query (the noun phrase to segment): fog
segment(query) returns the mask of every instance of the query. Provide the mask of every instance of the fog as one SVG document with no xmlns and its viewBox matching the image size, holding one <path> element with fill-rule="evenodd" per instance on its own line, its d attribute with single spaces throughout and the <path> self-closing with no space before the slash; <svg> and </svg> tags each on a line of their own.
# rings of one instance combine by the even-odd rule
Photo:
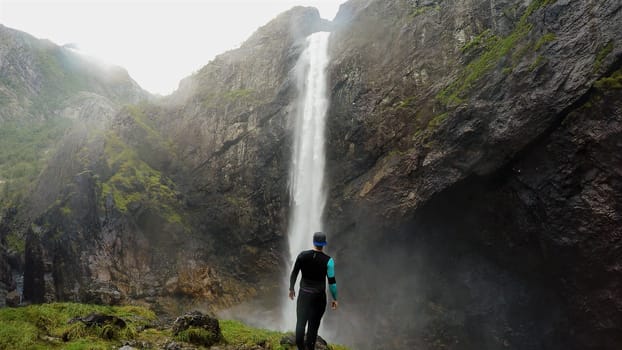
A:
<svg viewBox="0 0 622 350">
<path fill-rule="evenodd" d="M 332 19 L 337 11 L 341 0 L 260 0 L 256 1 L 192 0 L 179 1 L 165 0 L 156 2 L 144 0 L 122 1 L 118 0 L 108 1 L 94 0 L 72 1 L 3 0 L 0 4 L 0 24 L 24 31 L 39 38 L 48 39 L 60 45 L 70 44 L 81 51 L 104 62 L 125 67 L 141 87 L 153 93 L 168 94 L 177 88 L 179 81 L 205 65 L 217 55 L 237 47 L 257 29 L 278 15 L 294 6 L 312 6 L 319 9 L 322 17 Z"/>
</svg>

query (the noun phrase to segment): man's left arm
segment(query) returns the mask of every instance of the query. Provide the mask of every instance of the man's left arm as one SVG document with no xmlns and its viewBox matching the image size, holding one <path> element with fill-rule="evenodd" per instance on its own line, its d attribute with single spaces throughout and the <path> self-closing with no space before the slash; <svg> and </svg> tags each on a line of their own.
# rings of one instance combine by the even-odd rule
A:
<svg viewBox="0 0 622 350">
<path fill-rule="evenodd" d="M 335 264 L 334 259 L 330 258 L 327 264 L 327 276 L 329 285 L 329 289 L 331 293 L 333 300 L 331 304 L 332 308 L 332 309 L 336 309 L 338 307 L 337 298 L 338 295 L 337 290 L 337 285 L 335 275 Z"/>
</svg>

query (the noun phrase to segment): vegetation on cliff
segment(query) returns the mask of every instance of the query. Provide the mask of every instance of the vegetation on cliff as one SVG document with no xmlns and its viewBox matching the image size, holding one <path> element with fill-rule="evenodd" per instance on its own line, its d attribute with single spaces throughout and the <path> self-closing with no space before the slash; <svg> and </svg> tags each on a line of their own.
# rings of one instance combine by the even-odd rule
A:
<svg viewBox="0 0 622 350">
<path fill-rule="evenodd" d="M 64 118 L 61 118 L 27 124 L 12 122 L 5 122 L 0 129 L 0 205 L 16 201 L 16 196 L 23 193 L 27 188 L 37 177 L 42 169 L 53 146 L 63 135 L 72 122 Z"/>
</svg>

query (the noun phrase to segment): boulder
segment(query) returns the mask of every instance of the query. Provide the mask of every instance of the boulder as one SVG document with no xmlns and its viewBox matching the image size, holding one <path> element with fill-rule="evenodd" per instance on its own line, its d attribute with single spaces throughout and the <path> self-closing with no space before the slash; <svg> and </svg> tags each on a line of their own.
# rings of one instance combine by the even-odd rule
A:
<svg viewBox="0 0 622 350">
<path fill-rule="evenodd" d="M 280 342 L 281 345 L 296 346 L 295 340 L 295 336 L 293 333 L 289 333 L 283 337 L 282 338 Z M 316 340 L 315 349 L 318 350 L 328 350 L 328 344 L 319 334 Z"/>
<path fill-rule="evenodd" d="M 172 328 L 173 334 L 177 339 L 198 345 L 207 346 L 211 346 L 223 339 L 218 320 L 211 315 L 207 315 L 197 311 L 193 311 L 177 318 L 174 323 Z"/>
</svg>

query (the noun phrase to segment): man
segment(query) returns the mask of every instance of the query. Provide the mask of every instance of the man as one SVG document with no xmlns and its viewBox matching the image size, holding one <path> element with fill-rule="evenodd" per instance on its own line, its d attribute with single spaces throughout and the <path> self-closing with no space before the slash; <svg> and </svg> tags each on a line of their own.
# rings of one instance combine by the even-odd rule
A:
<svg viewBox="0 0 622 350">
<path fill-rule="evenodd" d="M 330 292 L 333 300 L 331 304 L 332 309 L 336 310 L 338 306 L 337 297 L 337 288 L 335 276 L 335 267 L 334 260 L 323 252 L 323 248 L 327 243 L 325 234 L 321 232 L 316 232 L 313 236 L 313 249 L 301 252 L 296 259 L 290 278 L 289 298 L 293 300 L 295 296 L 294 286 L 299 272 L 302 270 L 302 275 L 297 302 L 296 344 L 299 350 L 314 350 L 319 326 L 327 304 L 325 291 L 326 287 L 326 279 L 328 278 Z M 308 324 L 306 342 L 306 349 L 305 346 L 305 328 Z"/>
</svg>

